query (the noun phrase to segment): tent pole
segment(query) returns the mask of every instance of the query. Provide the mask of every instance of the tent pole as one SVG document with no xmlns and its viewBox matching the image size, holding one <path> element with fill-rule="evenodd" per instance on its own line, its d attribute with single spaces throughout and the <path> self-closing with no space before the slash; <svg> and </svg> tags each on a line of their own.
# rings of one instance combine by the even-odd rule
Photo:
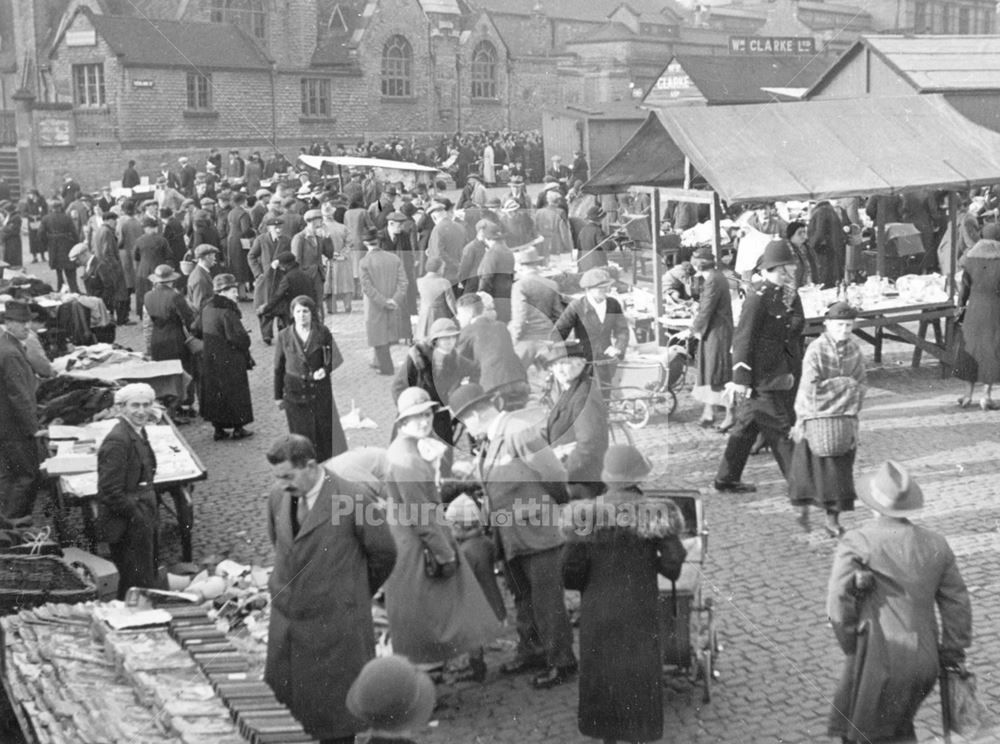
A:
<svg viewBox="0 0 1000 744">
<path fill-rule="evenodd" d="M 956 289 L 955 282 L 955 277 L 957 269 L 958 232 L 959 226 L 957 218 L 958 204 L 957 192 L 951 190 L 948 194 L 948 211 L 950 223 L 950 239 L 951 247 L 947 282 L 949 301 L 954 305 L 955 293 Z"/>
<path fill-rule="evenodd" d="M 721 203 L 717 192 L 713 192 L 713 198 L 710 207 L 711 220 L 713 225 L 712 240 L 712 245 L 713 255 L 717 266 L 721 266 L 721 248 L 720 221 Z"/>
<path fill-rule="evenodd" d="M 876 249 L 877 253 L 876 264 L 876 272 L 880 277 L 886 275 L 886 238 L 884 206 L 881 204 L 877 204 L 876 225 Z"/>
<path fill-rule="evenodd" d="M 685 155 L 684 164 L 684 184 L 683 188 L 688 191 L 691 187 L 691 164 L 689 158 Z"/>
<path fill-rule="evenodd" d="M 653 322 L 654 336 L 657 346 L 659 346 L 662 332 L 659 320 L 663 312 L 662 274 L 660 270 L 660 254 L 659 239 L 661 224 L 661 201 L 659 189 L 654 187 L 652 193 L 651 226 L 651 233 L 653 260 L 654 321 Z"/>
</svg>

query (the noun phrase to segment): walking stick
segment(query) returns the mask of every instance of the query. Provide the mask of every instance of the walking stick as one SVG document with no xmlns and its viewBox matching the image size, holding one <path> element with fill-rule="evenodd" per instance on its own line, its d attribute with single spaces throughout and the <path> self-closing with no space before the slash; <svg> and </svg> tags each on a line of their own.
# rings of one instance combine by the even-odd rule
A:
<svg viewBox="0 0 1000 744">
<path fill-rule="evenodd" d="M 944 744 L 951 744 L 951 735 L 952 721 L 950 699 L 950 694 L 949 671 L 945 664 L 941 664 L 939 672 L 939 687 L 940 691 L 942 715 L 943 737 Z"/>
</svg>

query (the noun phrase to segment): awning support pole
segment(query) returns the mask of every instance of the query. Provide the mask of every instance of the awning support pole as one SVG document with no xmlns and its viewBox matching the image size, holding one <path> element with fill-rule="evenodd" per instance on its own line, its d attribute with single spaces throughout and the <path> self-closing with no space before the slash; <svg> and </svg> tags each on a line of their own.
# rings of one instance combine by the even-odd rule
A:
<svg viewBox="0 0 1000 744">
<path fill-rule="evenodd" d="M 654 305 L 654 337 L 658 347 L 660 344 L 662 331 L 659 320 L 663 313 L 662 273 L 660 269 L 660 252 L 661 206 L 660 192 L 655 186 L 652 190 L 651 227 L 651 235 L 653 258 L 653 283 Z"/>
<path fill-rule="evenodd" d="M 710 207 L 711 220 L 713 225 L 712 240 L 712 245 L 713 255 L 717 266 L 721 266 L 721 242 L 720 223 L 721 203 L 717 192 L 713 192 L 713 198 Z"/>
<path fill-rule="evenodd" d="M 951 246 L 947 282 L 949 301 L 954 303 L 956 291 L 956 283 L 955 279 L 957 268 L 958 234 L 959 225 L 957 217 L 958 207 L 958 201 L 957 192 L 951 190 L 948 194 L 948 211 L 950 223 L 950 238 Z"/>
</svg>

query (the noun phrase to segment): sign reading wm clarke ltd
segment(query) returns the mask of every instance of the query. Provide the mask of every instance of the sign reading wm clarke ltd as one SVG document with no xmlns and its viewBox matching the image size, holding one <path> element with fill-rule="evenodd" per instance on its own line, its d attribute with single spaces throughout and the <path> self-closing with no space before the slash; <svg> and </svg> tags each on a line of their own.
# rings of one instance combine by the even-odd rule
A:
<svg viewBox="0 0 1000 744">
<path fill-rule="evenodd" d="M 811 37 L 775 37 L 753 36 L 730 36 L 729 41 L 729 48 L 730 54 L 745 55 L 798 55 L 815 54 L 815 39 Z"/>
</svg>

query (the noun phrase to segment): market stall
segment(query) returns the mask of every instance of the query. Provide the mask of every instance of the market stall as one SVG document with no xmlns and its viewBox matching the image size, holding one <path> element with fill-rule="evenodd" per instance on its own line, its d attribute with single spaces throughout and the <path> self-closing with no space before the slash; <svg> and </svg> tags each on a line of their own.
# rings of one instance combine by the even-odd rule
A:
<svg viewBox="0 0 1000 744">
<path fill-rule="evenodd" d="M 325 164 L 336 167 L 341 184 L 346 183 L 344 171 L 373 169 L 379 182 L 402 182 L 407 189 L 411 188 L 417 183 L 429 183 L 434 176 L 439 173 L 439 169 L 414 163 L 376 158 L 345 156 L 316 156 L 303 154 L 297 159 L 305 165 L 323 173 Z"/>
<path fill-rule="evenodd" d="M 660 217 L 659 198 L 711 203 L 715 250 L 718 256 L 720 199 L 730 203 L 830 199 L 858 195 L 895 194 L 908 189 L 963 190 L 1000 181 L 1000 136 L 963 118 L 938 95 L 916 97 L 882 98 L 756 105 L 700 107 L 666 107 L 654 110 L 623 149 L 598 171 L 584 187 L 590 193 L 615 193 L 634 186 L 650 188 L 653 196 L 652 229 L 655 251 Z M 954 282 L 949 280 L 947 297 L 926 307 L 909 306 L 915 320 L 945 321 L 941 342 L 916 348 L 944 357 L 954 321 Z M 878 269 L 885 267 L 885 234 L 878 232 Z M 704 182 L 711 190 L 690 190 L 691 183 Z M 953 221 L 957 212 L 953 195 L 949 210 Z M 897 336 L 914 344 L 905 328 Z M 947 276 L 955 274 L 954 257 Z M 908 321 L 897 318 L 889 326 Z M 663 293 L 656 287 L 658 302 Z"/>
</svg>

